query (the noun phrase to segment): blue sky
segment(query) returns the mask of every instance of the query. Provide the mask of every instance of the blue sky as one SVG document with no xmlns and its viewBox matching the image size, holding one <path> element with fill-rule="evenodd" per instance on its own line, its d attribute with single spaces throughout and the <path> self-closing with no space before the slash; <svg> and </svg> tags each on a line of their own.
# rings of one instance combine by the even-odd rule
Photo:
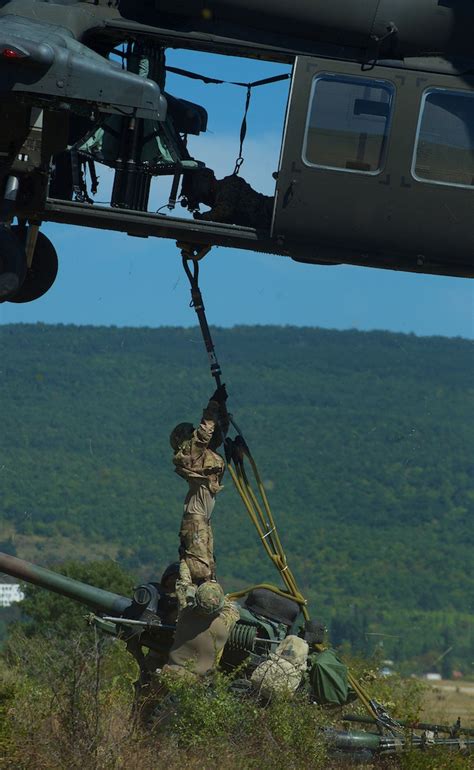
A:
<svg viewBox="0 0 474 770">
<path fill-rule="evenodd" d="M 429 335 L 474 337 L 474 287 L 472 281 L 434 276 L 424 276 L 346 266 L 330 267 L 300 265 L 281 257 L 220 248 L 213 250 L 202 265 L 202 283 L 210 322 L 217 325 L 256 324 L 288 324 L 343 329 L 383 329 Z M 28 305 L 0 304 L 0 324 L 23 322 L 67 323 L 129 326 L 194 325 L 195 317 L 189 306 L 188 288 L 178 252 L 171 240 L 130 238 L 126 235 L 49 224 L 43 228 L 56 245 L 60 259 L 60 274 L 53 288 L 44 298 Z M 211 86 L 170 75 L 167 84 L 168 91 L 204 105 L 209 111 L 209 129 L 207 135 L 192 140 L 191 152 L 222 176 L 232 172 L 238 151 L 240 129 L 246 90 L 231 86 Z M 258 190 L 271 195 L 275 186 L 271 174 L 277 168 L 287 96 L 288 82 L 255 89 L 252 100 L 242 175 Z M 168 63 L 225 79 L 250 81 L 287 71 L 286 66 L 192 53 L 169 52 Z M 161 180 L 153 191 L 150 211 L 167 202 L 169 184 Z M 105 178 L 105 190 L 110 188 L 110 179 Z"/>
</svg>

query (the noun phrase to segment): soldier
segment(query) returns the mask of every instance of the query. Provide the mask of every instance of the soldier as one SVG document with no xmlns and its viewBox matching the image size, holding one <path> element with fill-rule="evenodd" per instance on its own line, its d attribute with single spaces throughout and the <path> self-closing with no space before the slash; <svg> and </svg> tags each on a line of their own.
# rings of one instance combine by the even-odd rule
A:
<svg viewBox="0 0 474 770">
<path fill-rule="evenodd" d="M 189 208 L 194 209 L 201 203 L 210 207 L 210 211 L 203 213 L 195 212 L 194 217 L 200 220 L 212 221 L 270 230 L 274 203 L 274 198 L 257 192 L 243 179 L 235 174 L 218 181 L 212 169 L 203 169 L 192 174 L 187 175 L 183 181 L 182 194 L 186 200 Z"/>
<path fill-rule="evenodd" d="M 178 590 L 179 613 L 174 640 L 169 655 L 168 663 L 163 668 L 163 674 L 194 677 L 206 675 L 213 671 L 219 662 L 224 647 L 235 624 L 240 616 L 237 606 L 226 599 L 220 585 L 214 581 L 207 581 L 196 587 L 189 582 Z"/>
<path fill-rule="evenodd" d="M 225 463 L 222 457 L 214 451 L 223 442 L 222 429 L 226 432 L 228 421 L 225 405 L 228 396 L 223 384 L 217 388 L 204 411 L 200 425 L 196 430 L 191 423 L 181 423 L 175 427 L 170 436 L 170 443 L 174 451 L 173 461 L 176 473 L 188 482 L 189 488 L 184 504 L 184 511 L 180 532 L 180 581 L 186 585 L 190 582 L 197 584 L 215 577 L 215 571 L 211 518 L 216 496 L 222 488 L 221 483 L 225 468 Z"/>
<path fill-rule="evenodd" d="M 159 585 L 160 597 L 157 606 L 157 613 L 165 626 L 175 626 L 178 614 L 178 600 L 177 596 L 176 583 L 179 577 L 179 562 L 175 562 L 168 565 L 161 578 Z M 141 671 L 139 679 L 137 683 L 137 706 L 148 696 L 150 682 L 153 674 L 157 669 L 161 669 L 167 660 L 167 652 L 150 649 L 140 664 Z"/>
<path fill-rule="evenodd" d="M 176 584 L 179 577 L 180 566 L 179 562 L 174 562 L 165 569 L 160 581 L 161 597 L 158 604 L 158 612 L 163 621 L 167 625 L 175 625 L 178 613 L 178 604 L 176 590 Z"/>
<path fill-rule="evenodd" d="M 210 674 L 219 663 L 224 647 L 235 624 L 240 616 L 237 606 L 226 599 L 221 586 L 214 581 L 207 581 L 196 587 L 190 581 L 185 585 L 183 580 L 182 591 L 178 590 L 179 614 L 173 643 L 169 655 L 168 661 L 161 670 L 157 669 L 150 675 L 144 687 L 140 689 L 137 704 L 138 713 L 143 724 L 148 727 L 155 718 L 164 725 L 170 713 L 170 704 L 167 677 L 182 677 L 191 681 Z"/>
</svg>

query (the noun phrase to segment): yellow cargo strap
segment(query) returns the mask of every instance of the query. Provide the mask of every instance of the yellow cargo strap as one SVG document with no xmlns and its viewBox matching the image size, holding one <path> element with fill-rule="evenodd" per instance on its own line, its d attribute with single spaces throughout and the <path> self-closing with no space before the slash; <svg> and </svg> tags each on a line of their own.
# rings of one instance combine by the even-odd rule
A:
<svg viewBox="0 0 474 770">
<path fill-rule="evenodd" d="M 289 565 L 280 539 L 275 521 L 258 468 L 239 430 L 237 438 L 233 441 L 226 439 L 226 452 L 227 466 L 235 487 L 243 502 L 251 521 L 255 527 L 264 548 L 271 561 L 279 572 L 287 590 L 287 596 L 299 604 L 305 620 L 309 620 L 307 601 L 299 589 L 293 573 Z M 260 498 L 260 502 L 250 483 L 244 465 L 244 456 L 249 460 L 255 479 Z"/>
</svg>

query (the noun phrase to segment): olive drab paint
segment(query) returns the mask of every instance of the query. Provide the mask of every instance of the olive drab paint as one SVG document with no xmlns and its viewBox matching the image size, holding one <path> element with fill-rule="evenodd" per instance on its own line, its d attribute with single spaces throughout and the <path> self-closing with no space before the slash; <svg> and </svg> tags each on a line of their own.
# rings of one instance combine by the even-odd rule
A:
<svg viewBox="0 0 474 770">
<path fill-rule="evenodd" d="M 167 23 L 179 25 L 179 16 L 194 22 L 193 28 L 215 34 L 229 35 L 229 22 L 238 39 L 291 48 L 297 40 L 310 39 L 312 47 L 322 43 L 362 49 L 384 39 L 392 25 L 397 29 L 397 44 L 402 55 L 419 55 L 431 50 L 468 56 L 472 55 L 472 26 L 474 22 L 474 9 L 470 0 L 368 0 L 295 0 L 291 3 L 286 0 L 215 0 L 209 3 L 211 15 L 202 15 L 203 3 L 187 0 L 177 3 L 172 0 L 159 0 L 153 9 L 133 0 L 119 3 L 120 12 L 129 19 L 139 18 L 149 24 L 158 24 L 162 27 Z"/>
<path fill-rule="evenodd" d="M 225 598 L 221 607 L 222 590 L 218 587 L 218 599 L 215 603 L 216 611 L 209 613 L 209 603 L 203 612 L 198 602 L 187 604 L 185 594 L 179 591 L 187 586 L 177 584 L 179 612 L 182 617 L 178 635 L 175 625 L 169 625 L 167 603 L 162 612 L 163 587 L 156 583 L 149 583 L 137 587 L 132 598 L 127 598 L 68 577 L 5 553 L 0 553 L 0 572 L 74 600 L 94 611 L 87 620 L 100 630 L 126 642 L 128 651 L 136 660 L 146 681 L 150 661 L 166 662 L 172 648 L 171 665 L 184 670 L 187 661 L 194 660 L 194 673 L 203 674 L 219 660 L 224 670 L 230 670 L 242 665 L 251 655 L 266 656 L 273 646 L 282 643 L 288 633 L 288 626 L 279 621 L 263 617 Z M 191 574 L 183 581 L 191 587 Z M 150 660 L 144 654 L 143 649 L 149 650 Z"/>
<path fill-rule="evenodd" d="M 469 146 L 453 155 L 451 180 L 440 162 L 435 162 L 436 149 L 419 130 L 427 108 L 426 95 L 446 99 L 447 110 L 440 107 L 432 118 L 431 132 L 443 130 L 436 123 L 436 118 L 449 112 L 448 93 L 455 100 L 451 110 L 465 111 L 474 124 L 474 88 L 474 75 L 462 76 L 446 64 L 445 70 L 430 71 L 437 63 L 429 59 L 398 64 L 379 62 L 365 69 L 355 62 L 337 62 L 315 57 L 297 57 L 278 184 L 273 236 L 287 243 L 298 241 L 302 259 L 328 261 L 338 257 L 340 262 L 351 261 L 357 252 L 360 264 L 407 269 L 437 264 L 439 272 L 467 273 L 473 269 L 474 233 L 470 223 L 474 212 L 474 165 L 470 174 L 473 152 Z M 349 126 L 340 126 L 337 122 L 352 98 L 359 112 Z M 314 129 L 311 120 L 319 105 L 325 116 Z M 323 147 L 326 142 L 330 151 L 311 155 L 311 145 Z M 328 104 L 341 111 L 332 122 L 326 108 Z M 447 162 L 449 137 L 447 133 L 443 153 Z M 370 150 L 376 130 L 379 147 Z"/>
<path fill-rule="evenodd" d="M 469 0 L 305 0 L 214 0 L 208 5 L 193 0 L 142 2 L 135 0 L 65 0 L 53 4 L 42 0 L 4 0 L 0 6 L 0 91 L 3 121 L 0 127 L 0 226 L 7 229 L 16 216 L 27 228 L 26 238 L 16 233 L 23 261 L 35 269 L 4 277 L 1 301 L 25 302 L 41 296 L 54 280 L 56 259 L 52 245 L 37 237 L 38 222 L 49 221 L 125 232 L 131 236 L 168 238 L 198 248 L 216 245 L 287 256 L 306 263 L 331 265 L 340 263 L 444 275 L 474 277 L 473 231 L 474 159 L 474 4 Z M 147 212 L 151 179 L 157 177 L 170 188 L 170 209 L 177 205 L 182 179 L 198 174 L 205 164 L 190 156 L 181 137 L 190 133 L 198 137 L 207 130 L 207 113 L 202 107 L 164 92 L 166 47 L 262 59 L 291 67 L 291 86 L 273 203 L 261 219 L 209 216 L 193 219 Z M 115 171 L 111 206 L 93 205 L 78 166 L 78 152 L 84 162 L 103 161 Z M 125 67 L 118 66 L 106 53 L 125 46 Z M 119 127 L 115 144 L 99 133 L 103 125 Z M 149 124 L 159 139 L 149 144 Z M 42 269 L 51 276 L 40 281 Z"/>
</svg>

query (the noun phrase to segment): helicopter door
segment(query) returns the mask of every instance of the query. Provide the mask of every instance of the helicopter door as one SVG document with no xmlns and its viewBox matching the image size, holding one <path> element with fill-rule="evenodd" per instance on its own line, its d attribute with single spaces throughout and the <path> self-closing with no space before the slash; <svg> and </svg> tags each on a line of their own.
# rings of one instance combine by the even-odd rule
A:
<svg viewBox="0 0 474 770">
<path fill-rule="evenodd" d="M 379 65 L 367 67 L 354 63 L 299 57 L 295 67 L 278 179 L 272 235 L 282 250 L 307 261 L 343 261 L 409 269 L 433 262 L 435 272 L 473 271 L 474 232 L 471 224 L 474 208 L 474 79 L 456 75 Z"/>
</svg>

